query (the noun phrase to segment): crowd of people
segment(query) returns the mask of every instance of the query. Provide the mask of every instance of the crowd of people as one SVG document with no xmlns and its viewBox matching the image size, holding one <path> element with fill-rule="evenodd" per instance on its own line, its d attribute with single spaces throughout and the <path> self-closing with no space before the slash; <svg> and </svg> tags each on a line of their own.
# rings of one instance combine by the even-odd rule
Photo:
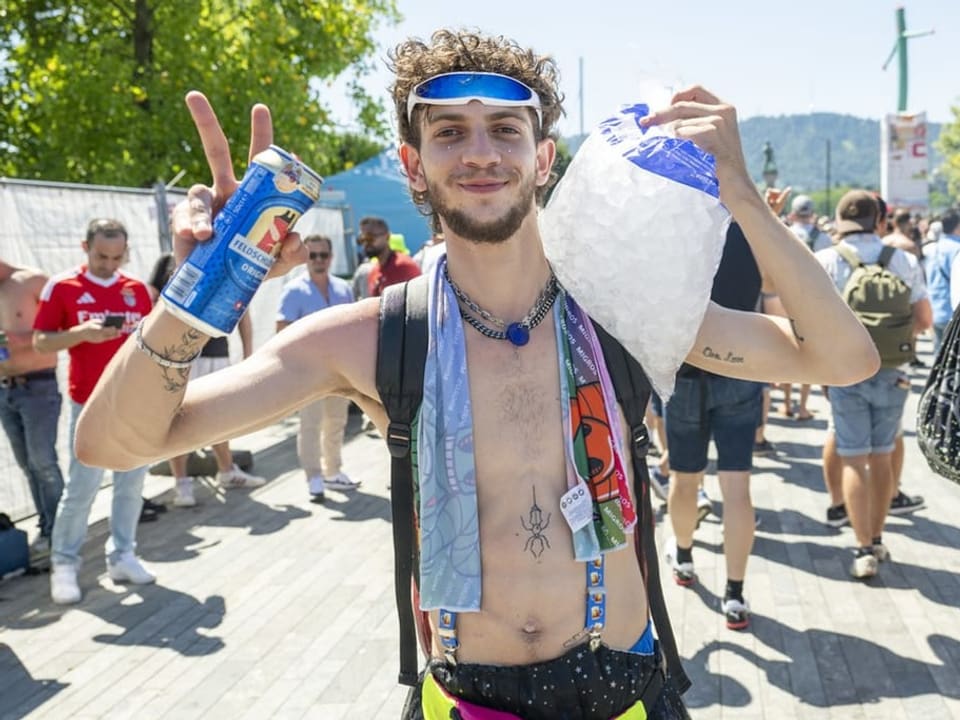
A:
<svg viewBox="0 0 960 720">
<path fill-rule="evenodd" d="M 380 295 L 388 286 L 427 274 L 430 338 L 416 447 L 420 578 L 417 619 L 431 662 L 408 703 L 407 717 L 433 719 L 440 708 L 483 706 L 525 717 L 553 717 L 571 703 L 590 708 L 589 717 L 606 718 L 630 711 L 652 718 L 685 718 L 679 695 L 686 683 L 654 637 L 645 572 L 629 548 L 641 502 L 628 483 L 627 446 L 619 435 L 615 395 L 593 327 L 575 299 L 559 286 L 544 253 L 537 223 L 538 204 L 550 182 L 562 102 L 554 62 L 501 37 L 440 30 L 428 41 L 405 41 L 391 53 L 401 161 L 414 201 L 430 210 L 437 234 L 417 261 L 395 248 L 386 219 L 362 218 L 359 241 L 367 258 L 351 284 L 329 274 L 334 244 L 322 235 L 284 238 L 275 274 L 306 260 L 307 272 L 288 281 L 276 315 L 276 339 L 253 353 L 240 328 L 246 361 L 233 365 L 201 335 L 153 301 L 170 272 L 170 259 L 161 259 L 149 286 L 123 272 L 127 232 L 116 220 L 93 220 L 86 231 L 84 264 L 48 279 L 37 272 L 0 264 L 0 305 L 11 354 L 0 366 L 0 416 L 36 500 L 40 526 L 35 552 L 50 544 L 52 601 L 73 604 L 82 598 L 77 571 L 92 502 L 106 468 L 115 468 L 106 566 L 113 581 L 141 584 L 156 580 L 135 554 L 143 481 L 149 462 L 171 458 L 175 507 L 198 502 L 183 459 L 197 446 L 214 448 L 221 486 L 254 488 L 267 481 L 238 469 L 223 438 L 266 424 L 267 418 L 300 412 L 297 455 L 311 501 L 323 502 L 328 489 L 352 490 L 360 486 L 343 469 L 339 450 L 351 399 L 384 431 L 385 421 L 375 381 Z M 696 583 L 691 540 L 710 503 L 702 488 L 711 438 L 717 446 L 728 579 L 722 609 L 732 630 L 750 626 L 744 584 L 755 524 L 748 483 L 754 454 L 776 451 L 762 433 L 771 384 L 800 384 L 798 408 L 787 394 L 782 411 L 802 422 L 813 415 L 805 403 L 811 386 L 828 387 L 833 423 L 824 443 L 824 478 L 832 500 L 826 516 L 832 526 L 849 521 L 857 541 L 850 573 L 869 578 L 890 555 L 881 535 L 887 512 L 916 510 L 923 502 L 897 489 L 899 428 L 906 395 L 903 365 L 914 359 L 912 336 L 938 324 L 937 302 L 956 296 L 948 281 L 960 244 L 950 212 L 940 217 L 941 237 L 928 274 L 899 236 L 886 239 L 886 210 L 878 197 L 862 190 L 844 195 L 828 228 L 812 221 L 812 201 L 798 196 L 783 223 L 784 192 L 763 198 L 746 172 L 734 108 L 696 86 L 639 121 L 647 126 L 665 124 L 715 157 L 720 199 L 734 216 L 709 306 L 669 401 L 660 405 L 660 462 L 652 469 L 652 488 L 666 498 L 673 537 L 666 550 L 677 583 Z M 193 191 L 172 217 L 178 258 L 209 237 L 212 208 L 223 204 L 231 155 L 207 99 L 194 92 L 187 100 L 219 186 Z M 843 293 L 879 260 L 905 289 L 911 340 L 894 348 L 895 358 L 870 334 Z M 62 477 L 54 448 L 60 398 L 53 369 L 58 351 L 69 351 L 70 471 Z M 253 113 L 254 144 L 273 136 L 268 113 Z M 207 372 L 202 393 L 170 368 L 192 362 L 191 378 Z M 584 567 L 590 599 L 584 615 Z"/>
<path fill-rule="evenodd" d="M 872 578 L 891 556 L 882 535 L 887 514 L 905 515 L 925 507 L 923 496 L 908 494 L 899 487 L 904 458 L 902 418 L 910 386 L 909 369 L 926 367 L 916 356 L 913 338 L 930 330 L 938 313 L 944 327 L 954 311 L 960 277 L 949 272 L 960 241 L 954 234 L 960 217 L 954 208 L 939 217 L 941 236 L 935 244 L 921 244 L 921 232 L 910 212 L 897 211 L 891 224 L 886 204 L 879 195 L 864 190 L 852 191 L 839 200 L 834 218 L 816 217 L 813 200 L 804 194 L 793 198 L 789 212 L 783 212 L 790 190 L 770 189 L 765 196 L 793 233 L 810 249 L 843 295 L 858 265 L 884 264 L 904 285 L 905 318 L 901 318 L 906 346 L 872 377 L 850 386 L 823 387 L 832 412 L 823 439 L 822 462 L 824 485 L 829 497 L 824 521 L 832 527 L 852 526 L 856 544 L 849 571 L 856 579 Z M 694 531 L 714 507 L 702 487 L 708 441 L 716 445 L 718 479 L 723 502 L 723 544 L 728 579 L 722 607 L 729 629 L 743 629 L 749 625 L 749 607 L 742 594 L 755 523 L 749 488 L 752 457 L 776 454 L 776 449 L 762 434 L 771 405 L 771 390 L 779 391 L 779 413 L 802 424 L 814 417 L 807 404 L 812 386 L 803 383 L 794 405 L 791 383 L 759 384 L 713 375 L 685 365 L 678 375 L 676 391 L 664 410 L 655 403 L 648 418 L 659 431 L 658 459 L 650 467 L 651 487 L 667 503 L 673 535 L 666 543 L 665 554 L 678 585 L 692 585 L 695 579 L 692 551 Z M 713 300 L 728 307 L 785 314 L 773 287 L 767 286 L 736 224 L 731 227 L 714 285 Z M 954 302 L 950 303 L 950 277 L 958 278 L 954 283 Z"/>
<path fill-rule="evenodd" d="M 104 469 L 83 464 L 73 453 L 76 419 L 109 361 L 155 304 L 176 268 L 172 252 L 159 256 L 146 283 L 122 270 L 128 255 L 126 227 L 117 219 L 91 219 L 81 244 L 83 263 L 51 276 L 37 269 L 12 266 L 0 257 L 0 316 L 6 353 L 0 364 L 0 419 L 16 461 L 25 476 L 36 511 L 38 531 L 29 546 L 32 563 L 50 562 L 50 598 L 57 604 L 74 604 L 82 599 L 78 575 L 92 505 L 104 479 Z M 350 407 L 347 398 L 332 396 L 319 399 L 299 411 L 298 456 L 312 501 L 323 502 L 326 487 L 349 492 L 360 486 L 341 470 L 341 450 Z M 106 550 L 107 571 L 112 581 L 146 585 L 156 577 L 136 556 L 137 525 L 166 511 L 166 504 L 141 495 L 148 464 L 131 469 L 113 471 L 109 538 Z M 303 238 L 308 250 L 306 272 L 285 284 L 276 318 L 276 333 L 309 314 L 356 299 L 350 283 L 329 273 L 333 254 L 333 241 L 323 234 Z M 369 282 L 363 296 L 378 296 L 386 286 L 420 275 L 420 266 L 409 255 L 393 252 L 386 244 L 391 232 L 384 218 L 370 217 L 360 221 L 359 246 L 374 268 L 359 269 L 355 276 Z M 211 474 L 219 488 L 261 488 L 268 480 L 238 467 L 228 440 L 209 444 L 217 467 Z M 195 477 L 190 474 L 192 451 L 169 457 L 169 470 L 174 480 L 172 505 L 177 508 L 196 507 Z M 58 352 L 68 351 L 69 426 L 67 472 L 63 473 L 56 448 L 62 401 L 56 373 Z M 193 380 L 230 366 L 228 337 L 211 337 L 189 368 Z M 245 359 L 254 351 L 251 314 L 244 313 L 236 329 Z"/>
</svg>

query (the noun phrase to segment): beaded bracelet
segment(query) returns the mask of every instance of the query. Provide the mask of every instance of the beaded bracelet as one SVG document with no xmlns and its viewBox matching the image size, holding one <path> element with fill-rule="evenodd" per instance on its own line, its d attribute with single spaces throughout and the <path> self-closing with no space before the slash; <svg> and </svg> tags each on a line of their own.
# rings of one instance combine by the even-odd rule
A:
<svg viewBox="0 0 960 720">
<path fill-rule="evenodd" d="M 135 334 L 136 347 L 153 361 L 161 366 L 174 369 L 189 369 L 193 361 L 199 356 L 199 352 L 189 359 L 181 361 L 171 359 L 157 353 L 146 344 L 142 336 L 142 328 L 145 318 L 142 318 L 136 327 Z"/>
</svg>

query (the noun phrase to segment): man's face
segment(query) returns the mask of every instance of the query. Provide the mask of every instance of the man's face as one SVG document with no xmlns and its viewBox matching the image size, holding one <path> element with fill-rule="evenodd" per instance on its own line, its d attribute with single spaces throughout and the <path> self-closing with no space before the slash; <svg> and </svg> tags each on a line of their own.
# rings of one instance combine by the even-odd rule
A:
<svg viewBox="0 0 960 720">
<path fill-rule="evenodd" d="M 125 238 L 121 235 L 108 236 L 98 232 L 89 243 L 85 241 L 82 246 L 87 255 L 87 266 L 90 273 L 96 277 L 103 279 L 108 279 L 112 277 L 124 262 L 126 255 L 127 243 Z"/>
<path fill-rule="evenodd" d="M 389 232 L 380 226 L 371 224 L 361 224 L 358 240 L 365 254 L 369 258 L 378 257 L 388 248 L 389 242 Z"/>
<path fill-rule="evenodd" d="M 308 243 L 308 261 L 307 265 L 310 275 L 316 277 L 328 273 L 332 259 L 332 251 L 329 245 L 324 241 L 317 241 Z"/>
<path fill-rule="evenodd" d="M 536 188 L 547 182 L 555 151 L 552 141 L 535 141 L 532 112 L 527 108 L 490 106 L 474 101 L 465 105 L 451 106 L 429 106 L 418 116 L 422 125 L 422 140 L 419 152 L 408 146 L 402 155 L 412 188 L 426 193 L 429 203 L 454 234 L 478 243 L 500 243 L 511 237 L 534 210 Z"/>
</svg>

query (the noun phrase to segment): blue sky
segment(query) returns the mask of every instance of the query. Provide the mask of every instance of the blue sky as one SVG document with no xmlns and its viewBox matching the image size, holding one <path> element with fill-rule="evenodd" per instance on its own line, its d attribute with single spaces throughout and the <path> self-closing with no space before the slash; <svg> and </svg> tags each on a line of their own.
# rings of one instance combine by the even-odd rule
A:
<svg viewBox="0 0 960 720">
<path fill-rule="evenodd" d="M 426 38 L 438 27 L 471 27 L 509 36 L 541 52 L 552 54 L 560 66 L 567 113 L 560 126 L 563 136 L 580 131 L 578 60 L 584 58 L 584 126 L 587 131 L 621 104 L 636 100 L 645 82 L 677 88 L 700 83 L 737 107 L 741 116 L 834 112 L 875 119 L 897 110 L 898 71 L 895 59 L 885 72 L 881 68 L 896 41 L 895 8 L 904 6 L 908 32 L 935 29 L 935 34 L 908 41 L 909 81 L 908 110 L 926 112 L 930 122 L 952 122 L 951 106 L 960 106 L 960 2 L 953 0 L 794 0 L 790 2 L 680 0 L 653 3 L 646 0 L 611 0 L 595 4 L 565 0 L 551 3 L 528 0 L 474 0 L 466 3 L 435 0 L 397 0 L 404 22 L 377 32 L 381 58 L 398 41 L 410 35 Z M 390 74 L 382 68 L 365 83 L 372 93 L 385 97 Z M 338 85 L 332 86 L 328 98 L 341 119 L 347 122 L 349 110 Z"/>
</svg>

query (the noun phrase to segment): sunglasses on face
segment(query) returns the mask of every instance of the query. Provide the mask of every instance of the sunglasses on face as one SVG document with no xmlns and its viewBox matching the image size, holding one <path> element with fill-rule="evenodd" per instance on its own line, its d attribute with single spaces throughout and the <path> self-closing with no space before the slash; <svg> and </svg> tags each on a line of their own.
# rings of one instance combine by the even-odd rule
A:
<svg viewBox="0 0 960 720">
<path fill-rule="evenodd" d="M 460 105 L 476 100 L 486 105 L 502 107 L 532 107 L 538 116 L 538 122 L 542 124 L 541 102 L 537 93 L 520 81 L 508 76 L 496 73 L 480 72 L 452 72 L 435 76 L 415 86 L 409 95 L 407 103 L 408 121 L 412 120 L 413 109 L 418 104 L 443 105 Z"/>
<path fill-rule="evenodd" d="M 309 255 L 310 260 L 315 260 L 319 259 L 326 260 L 330 258 L 330 252 L 320 251 L 318 252 L 310 252 Z"/>
</svg>

